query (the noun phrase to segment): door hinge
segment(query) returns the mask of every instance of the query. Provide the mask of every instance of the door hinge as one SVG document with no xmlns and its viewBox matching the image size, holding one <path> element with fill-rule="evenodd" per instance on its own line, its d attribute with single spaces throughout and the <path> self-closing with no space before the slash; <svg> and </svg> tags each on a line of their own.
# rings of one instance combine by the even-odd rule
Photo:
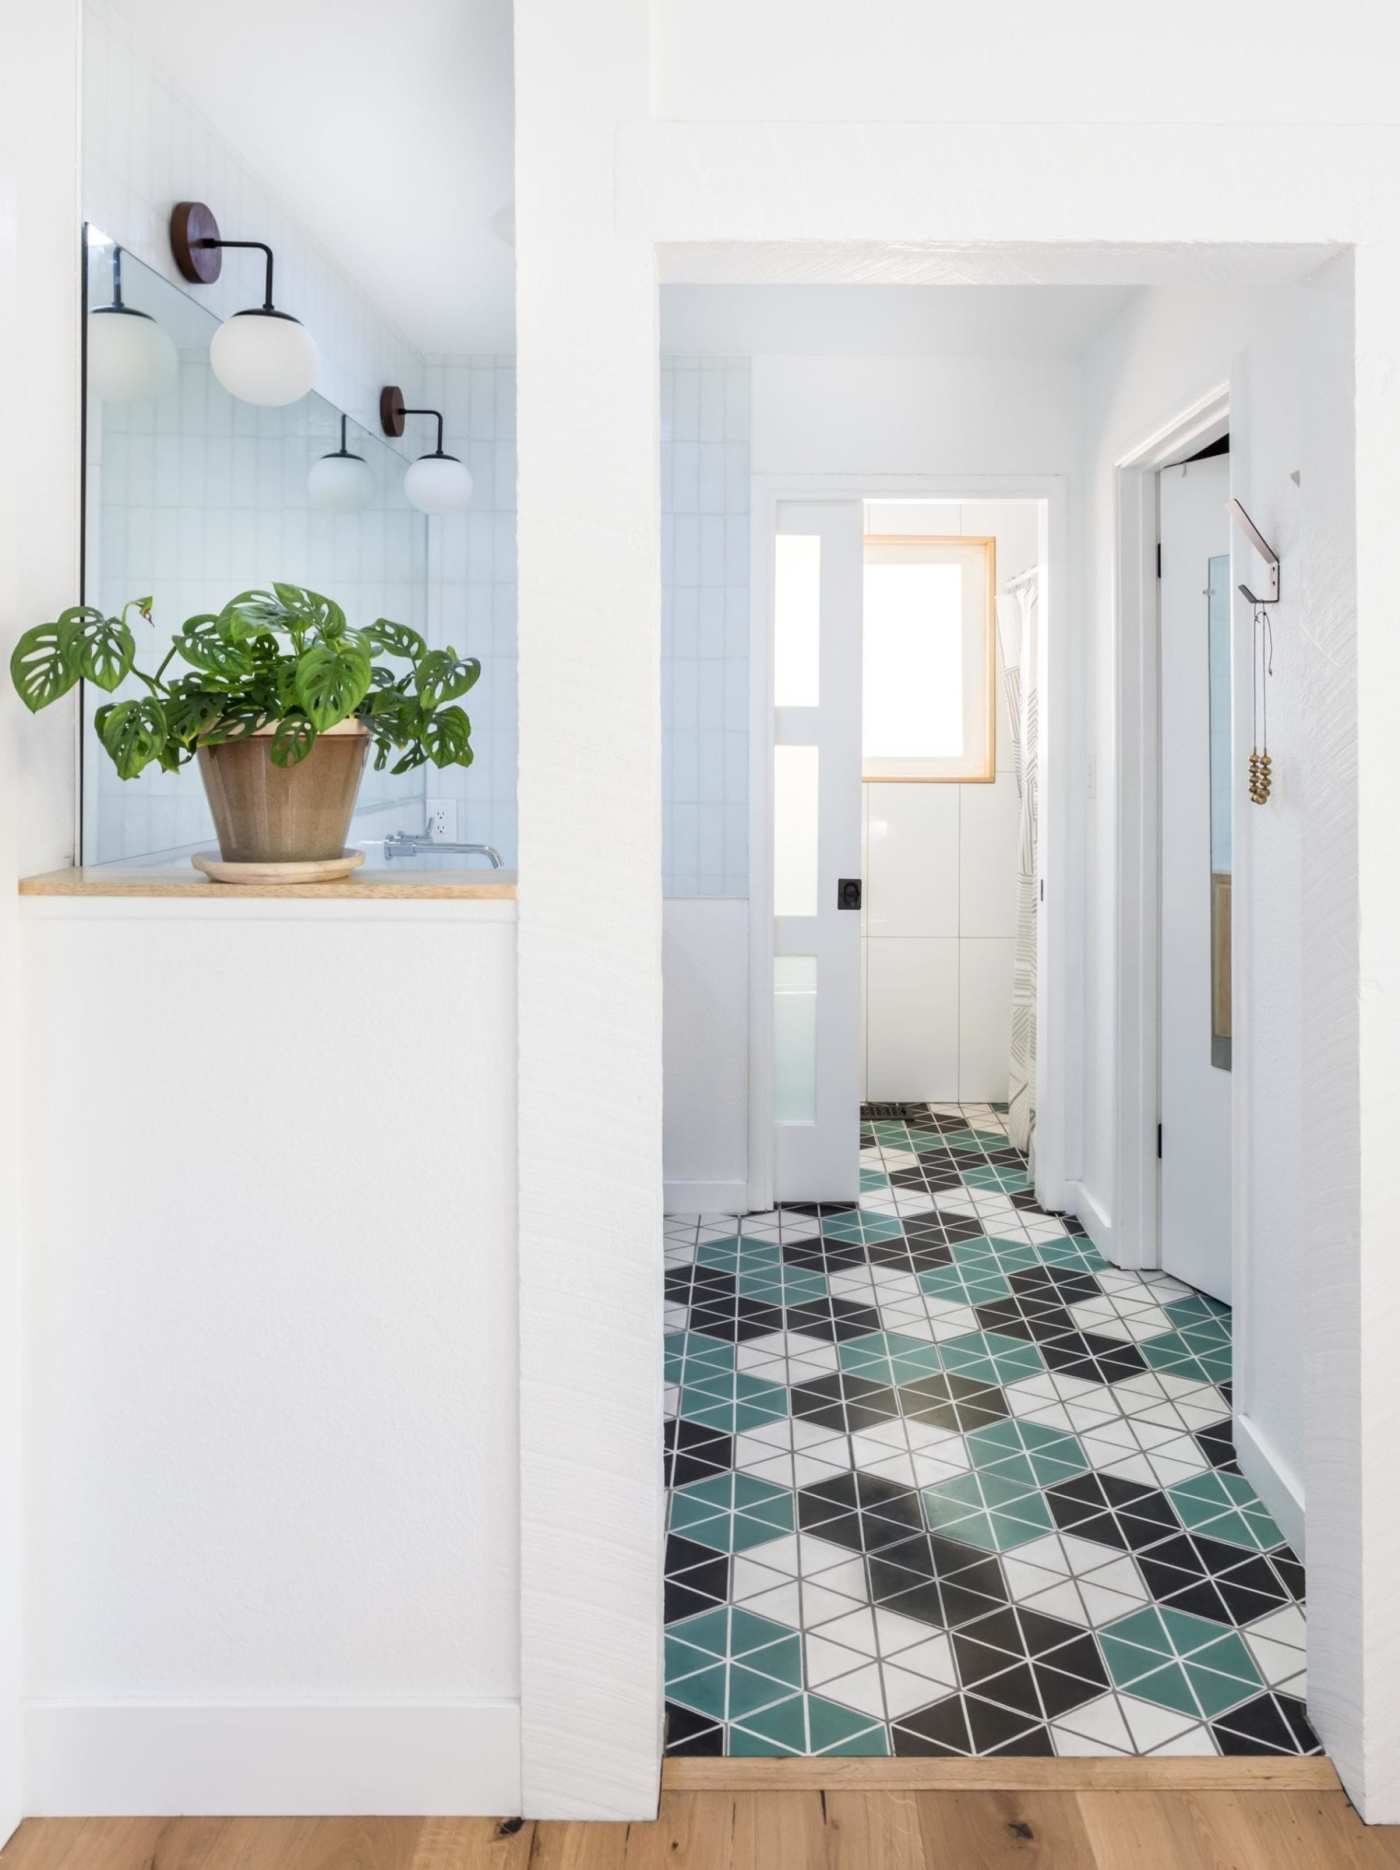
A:
<svg viewBox="0 0 1400 1870">
<path fill-rule="evenodd" d="M 1160 541 L 1156 544 L 1156 576 L 1160 580 L 1162 576 L 1162 549 Z"/>
<path fill-rule="evenodd" d="M 1163 1155 L 1163 1126 L 1159 1121 L 1156 1127 L 1156 1154 L 1159 1161 Z"/>
</svg>

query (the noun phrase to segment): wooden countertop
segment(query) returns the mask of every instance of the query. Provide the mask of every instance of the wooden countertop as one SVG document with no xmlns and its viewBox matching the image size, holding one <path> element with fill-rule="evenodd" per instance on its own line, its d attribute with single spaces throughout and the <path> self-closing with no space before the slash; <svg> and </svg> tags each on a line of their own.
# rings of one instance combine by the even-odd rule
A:
<svg viewBox="0 0 1400 1870">
<path fill-rule="evenodd" d="M 501 870 L 473 870 L 415 869 L 410 866 L 358 871 L 343 880 L 322 883 L 235 885 L 212 882 L 190 864 L 147 867 L 118 864 L 61 869 L 19 880 L 20 896 L 74 898 L 140 898 L 244 900 L 274 898 L 341 900 L 515 900 L 517 893 L 516 872 Z"/>
</svg>

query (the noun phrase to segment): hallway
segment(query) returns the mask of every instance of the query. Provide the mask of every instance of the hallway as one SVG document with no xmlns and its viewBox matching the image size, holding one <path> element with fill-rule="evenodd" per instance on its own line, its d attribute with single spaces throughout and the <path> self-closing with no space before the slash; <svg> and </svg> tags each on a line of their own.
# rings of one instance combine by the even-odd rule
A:
<svg viewBox="0 0 1400 1870">
<path fill-rule="evenodd" d="M 1000 1112 L 986 1105 L 928 1105 L 863 1124 L 859 1206 L 788 1205 L 771 1214 L 672 1216 L 666 1221 L 667 1483 L 670 1490 L 666 1570 L 668 1752 L 679 1755 L 1298 1754 L 1318 1751 L 1304 1712 L 1303 1568 L 1234 1461 L 1230 1414 L 1230 1312 L 1164 1275 L 1113 1269 L 1072 1220 L 1039 1211 Z"/>
</svg>

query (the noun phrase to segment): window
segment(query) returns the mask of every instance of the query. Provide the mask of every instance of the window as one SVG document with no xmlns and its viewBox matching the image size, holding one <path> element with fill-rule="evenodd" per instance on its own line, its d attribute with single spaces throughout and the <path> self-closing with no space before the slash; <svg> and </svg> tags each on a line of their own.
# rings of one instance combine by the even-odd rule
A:
<svg viewBox="0 0 1400 1870">
<path fill-rule="evenodd" d="M 863 679 L 863 769 L 866 780 L 927 781 L 993 781 L 995 774 L 995 543 L 993 539 L 873 535 L 866 538 L 864 566 Z"/>
</svg>

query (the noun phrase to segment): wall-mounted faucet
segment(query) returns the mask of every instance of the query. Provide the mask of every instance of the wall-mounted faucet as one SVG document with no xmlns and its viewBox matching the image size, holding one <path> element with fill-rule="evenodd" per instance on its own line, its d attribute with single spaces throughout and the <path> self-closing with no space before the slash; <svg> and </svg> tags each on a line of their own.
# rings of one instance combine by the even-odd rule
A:
<svg viewBox="0 0 1400 1870">
<path fill-rule="evenodd" d="M 384 837 L 384 854 L 387 862 L 397 858 L 423 854 L 484 855 L 493 869 L 503 868 L 503 859 L 496 847 L 483 843 L 459 843 L 434 840 L 429 825 L 422 833 L 414 834 L 395 832 Z"/>
</svg>

